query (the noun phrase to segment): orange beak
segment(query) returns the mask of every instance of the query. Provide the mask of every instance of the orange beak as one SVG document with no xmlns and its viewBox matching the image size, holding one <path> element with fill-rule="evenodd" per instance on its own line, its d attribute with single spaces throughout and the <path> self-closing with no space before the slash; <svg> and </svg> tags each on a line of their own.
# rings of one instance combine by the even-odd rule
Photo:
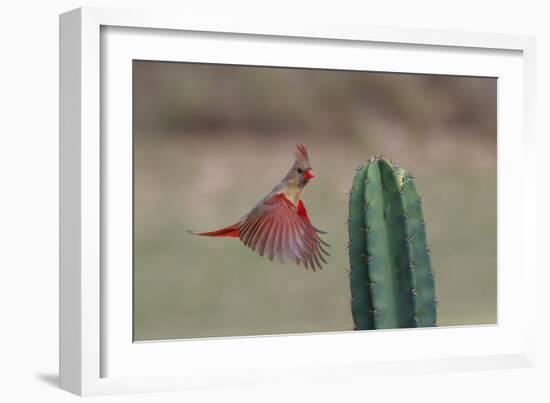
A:
<svg viewBox="0 0 550 403">
<path fill-rule="evenodd" d="M 313 173 L 312 169 L 308 169 L 304 174 L 304 179 L 308 180 L 315 177 L 314 173 Z"/>
</svg>

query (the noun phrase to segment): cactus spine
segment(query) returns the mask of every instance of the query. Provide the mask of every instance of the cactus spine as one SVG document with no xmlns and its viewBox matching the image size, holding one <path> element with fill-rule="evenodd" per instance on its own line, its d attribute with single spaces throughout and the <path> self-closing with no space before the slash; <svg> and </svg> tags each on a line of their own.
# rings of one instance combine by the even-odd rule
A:
<svg viewBox="0 0 550 403">
<path fill-rule="evenodd" d="M 406 171 L 391 164 L 388 160 L 381 158 L 373 158 L 358 169 L 354 179 L 349 199 L 349 233 L 350 281 L 352 314 L 356 330 L 420 327 L 436 326 L 436 305 L 434 281 L 422 210 L 422 204 L 415 187 L 414 178 Z"/>
</svg>

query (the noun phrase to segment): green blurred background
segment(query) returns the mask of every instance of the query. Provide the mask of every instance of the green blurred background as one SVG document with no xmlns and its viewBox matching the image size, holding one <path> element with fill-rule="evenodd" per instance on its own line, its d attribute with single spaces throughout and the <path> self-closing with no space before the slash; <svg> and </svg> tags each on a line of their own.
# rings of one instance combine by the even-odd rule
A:
<svg viewBox="0 0 550 403">
<path fill-rule="evenodd" d="M 383 154 L 414 174 L 423 199 L 434 269 L 439 303 L 438 326 L 496 323 L 496 79 L 487 78 L 254 67 L 139 61 L 133 61 L 134 194 L 134 340 L 146 340 L 352 330 L 347 270 L 347 195 L 356 167 L 373 154 Z M 315 176 L 302 195 L 314 225 L 329 232 L 324 238 L 331 244 L 329 264 L 318 273 L 290 264 L 273 263 L 249 250 L 236 239 L 196 237 L 186 230 L 212 230 L 234 223 L 276 185 L 291 167 L 296 142 L 307 144 Z"/>
</svg>

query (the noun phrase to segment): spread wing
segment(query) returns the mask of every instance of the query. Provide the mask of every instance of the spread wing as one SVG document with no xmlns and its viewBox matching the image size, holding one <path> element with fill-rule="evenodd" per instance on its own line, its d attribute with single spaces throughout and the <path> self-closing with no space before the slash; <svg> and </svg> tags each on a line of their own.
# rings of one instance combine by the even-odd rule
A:
<svg viewBox="0 0 550 403">
<path fill-rule="evenodd" d="M 299 264 L 303 263 L 306 268 L 311 267 L 314 271 L 318 268 L 322 269 L 321 262 L 327 263 L 322 254 L 329 255 L 322 245 L 329 246 L 317 234 L 322 232 L 313 227 L 303 209 L 302 213 L 282 194 L 277 194 L 261 202 L 261 203 L 252 210 L 240 224 L 239 232 L 240 238 L 245 245 L 258 253 L 262 256 L 266 255 L 270 260 L 277 258 L 282 262 L 289 260 Z"/>
</svg>

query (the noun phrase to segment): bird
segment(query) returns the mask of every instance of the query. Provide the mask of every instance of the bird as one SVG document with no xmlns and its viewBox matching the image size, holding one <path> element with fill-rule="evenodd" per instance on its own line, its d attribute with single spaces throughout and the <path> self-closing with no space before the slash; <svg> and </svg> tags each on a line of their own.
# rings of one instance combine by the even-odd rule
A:
<svg viewBox="0 0 550 403">
<path fill-rule="evenodd" d="M 318 229 L 312 225 L 301 197 L 302 191 L 311 179 L 315 177 L 309 159 L 308 150 L 304 144 L 300 143 L 296 145 L 294 162 L 287 174 L 277 185 L 246 214 L 234 224 L 217 230 L 205 232 L 187 231 L 194 235 L 213 237 L 221 237 L 238 238 L 249 248 L 272 261 L 277 258 L 281 263 L 289 261 L 313 270 L 322 269 L 322 263 L 328 263 L 324 256 L 330 256 L 325 248 L 330 245 L 322 240 L 319 234 L 326 234 L 326 232 Z"/>
</svg>

